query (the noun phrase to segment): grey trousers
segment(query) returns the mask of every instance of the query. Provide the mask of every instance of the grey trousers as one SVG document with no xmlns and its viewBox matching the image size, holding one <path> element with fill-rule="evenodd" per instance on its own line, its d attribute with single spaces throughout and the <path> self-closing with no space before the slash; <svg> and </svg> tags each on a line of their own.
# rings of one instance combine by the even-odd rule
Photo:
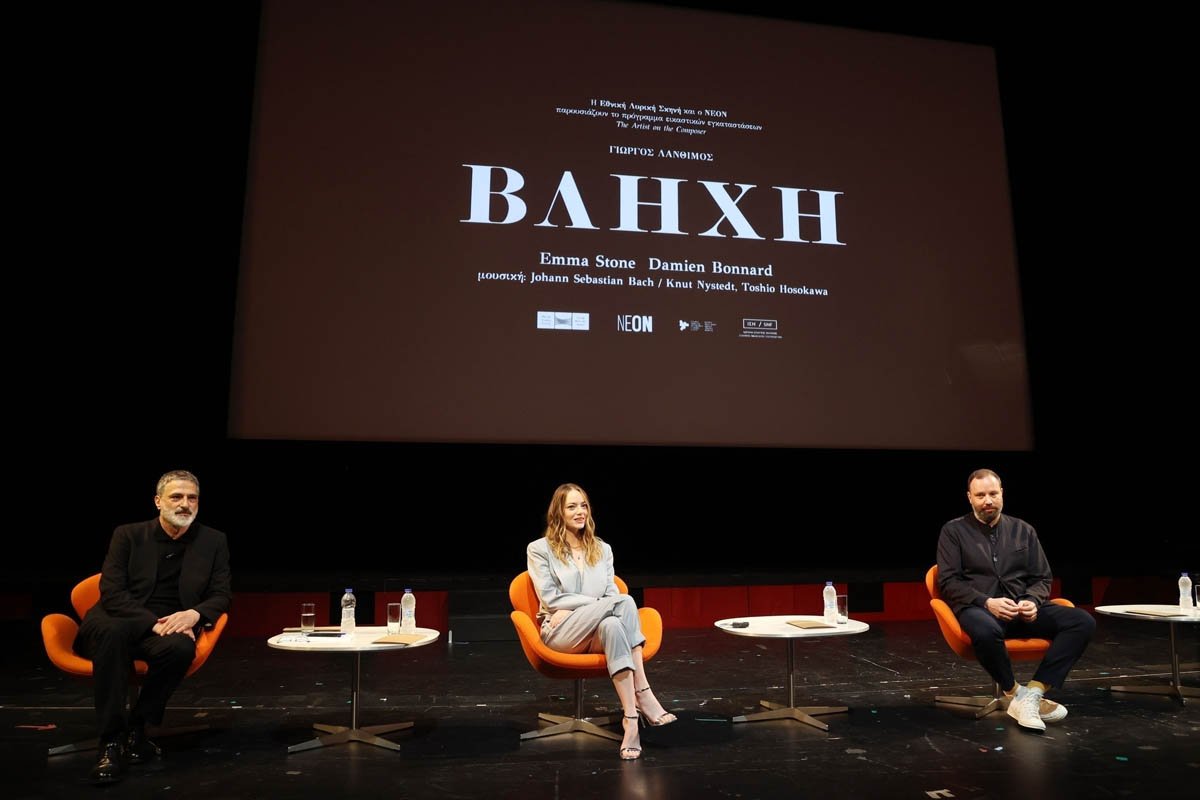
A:
<svg viewBox="0 0 1200 800">
<path fill-rule="evenodd" d="M 594 603 L 576 609 L 556 627 L 551 627 L 548 621 L 543 624 L 541 634 L 542 641 L 553 650 L 568 653 L 605 653 L 609 676 L 634 667 L 630 650 L 645 643 L 645 637 L 642 633 L 636 604 L 629 595 L 617 595 L 599 599 Z"/>
</svg>

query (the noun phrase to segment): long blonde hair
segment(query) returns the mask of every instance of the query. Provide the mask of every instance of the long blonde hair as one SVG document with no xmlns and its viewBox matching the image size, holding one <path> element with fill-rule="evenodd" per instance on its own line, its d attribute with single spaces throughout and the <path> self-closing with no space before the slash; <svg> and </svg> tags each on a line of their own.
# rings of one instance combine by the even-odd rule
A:
<svg viewBox="0 0 1200 800">
<path fill-rule="evenodd" d="M 585 559 L 588 565 L 593 566 L 599 562 L 602 554 L 601 541 L 595 534 L 595 524 L 587 494 L 582 488 L 575 484 L 567 483 L 558 487 L 554 493 L 547 512 L 547 524 L 545 536 L 554 555 L 566 564 L 569 560 L 569 545 L 566 538 L 567 533 L 564 511 L 567 497 L 571 491 L 579 492 L 588 508 L 587 520 L 583 531 L 579 534 L 585 550 Z"/>
</svg>

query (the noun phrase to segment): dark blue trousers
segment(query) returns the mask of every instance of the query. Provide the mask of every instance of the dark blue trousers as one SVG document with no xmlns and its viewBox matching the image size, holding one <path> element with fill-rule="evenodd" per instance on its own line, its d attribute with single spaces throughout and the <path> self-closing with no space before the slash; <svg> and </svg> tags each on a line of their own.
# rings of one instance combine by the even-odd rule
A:
<svg viewBox="0 0 1200 800">
<path fill-rule="evenodd" d="M 1005 644 L 1006 639 L 1029 638 L 1052 639 L 1051 645 L 1032 678 L 1051 687 L 1061 687 L 1068 673 L 1085 650 L 1095 630 L 1095 621 L 1091 615 L 1081 609 L 1047 603 L 1040 606 L 1036 620 L 1030 624 L 1018 618 L 1008 622 L 1002 622 L 985 609 L 973 605 L 958 613 L 957 617 L 963 629 L 971 639 L 979 662 L 1005 692 L 1011 689 L 1015 682 L 1012 667 Z"/>
</svg>

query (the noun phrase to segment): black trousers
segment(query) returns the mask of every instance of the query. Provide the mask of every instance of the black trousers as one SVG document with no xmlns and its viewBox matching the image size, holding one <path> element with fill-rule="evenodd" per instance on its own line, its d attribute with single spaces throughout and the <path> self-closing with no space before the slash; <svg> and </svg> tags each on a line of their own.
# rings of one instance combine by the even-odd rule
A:
<svg viewBox="0 0 1200 800">
<path fill-rule="evenodd" d="M 1004 623 L 984 609 L 974 605 L 965 609 L 957 615 L 960 624 L 971 640 L 979 662 L 1005 692 L 1012 688 L 1015 682 L 1012 667 L 1005 644 L 1005 639 L 1024 638 L 1043 638 L 1052 640 L 1051 645 L 1032 678 L 1051 687 L 1061 687 L 1070 670 L 1085 650 L 1095 630 L 1096 624 L 1091 615 L 1081 609 L 1048 603 L 1039 606 L 1037 618 L 1031 623 L 1018 619 Z"/>
<path fill-rule="evenodd" d="M 144 623 L 112 617 L 96 606 L 87 614 L 75 639 L 74 649 L 79 655 L 92 660 L 98 728 L 101 739 L 111 738 L 132 727 L 147 722 L 160 726 L 168 699 L 185 675 L 194 657 L 195 641 L 184 633 L 162 636 L 144 628 Z M 125 710 L 134 659 L 146 661 L 149 668 L 127 721 Z"/>
</svg>

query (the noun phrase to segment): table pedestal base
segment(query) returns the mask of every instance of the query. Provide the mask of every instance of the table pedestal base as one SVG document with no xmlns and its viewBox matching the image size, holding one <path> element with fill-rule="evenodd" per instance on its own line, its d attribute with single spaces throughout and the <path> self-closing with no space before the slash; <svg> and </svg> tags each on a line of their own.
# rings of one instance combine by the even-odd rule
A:
<svg viewBox="0 0 1200 800">
<path fill-rule="evenodd" d="M 400 745 L 376 735 L 413 727 L 414 722 L 407 722 L 358 728 L 359 703 L 361 668 L 361 652 L 355 652 L 351 688 L 351 727 L 323 724 L 314 724 L 313 728 L 326 734 L 288 748 L 289 754 L 302 751 L 352 742 L 360 742 L 377 746 L 397 752 L 401 749 Z"/>
<path fill-rule="evenodd" d="M 1200 689 L 1182 686 L 1181 681 L 1179 659 L 1176 641 L 1176 622 L 1169 622 L 1169 634 L 1172 662 L 1172 671 L 1171 682 L 1165 686 L 1112 686 L 1109 690 L 1130 693 L 1174 696 L 1183 706 L 1187 704 L 1186 697 L 1200 697 Z"/>
<path fill-rule="evenodd" d="M 733 723 L 753 722 L 780 719 L 790 719 L 810 725 L 824 731 L 830 730 L 828 725 L 816 719 L 811 715 L 821 715 L 848 712 L 848 706 L 818 706 L 796 707 L 795 702 L 795 678 L 794 640 L 790 638 L 787 641 L 787 666 L 786 681 L 789 701 L 787 705 L 761 700 L 759 704 L 770 710 L 753 714 L 737 716 L 732 719 Z"/>
<path fill-rule="evenodd" d="M 347 743 L 352 741 L 365 743 L 397 751 L 401 749 L 400 745 L 376 735 L 413 727 L 413 722 L 400 723 L 359 728 L 322 724 L 314 724 L 313 728 L 326 734 L 296 745 L 289 746 L 288 752 L 292 753 L 329 746 Z"/>
<path fill-rule="evenodd" d="M 548 727 L 522 733 L 520 739 L 524 740 L 571 733 L 585 733 L 616 741 L 621 741 L 623 737 L 594 723 L 592 719 L 598 720 L 603 724 L 611 724 L 617 717 L 591 718 L 589 719 L 557 715 L 539 712 L 539 720 L 554 723 Z"/>
<path fill-rule="evenodd" d="M 1153 686 L 1110 686 L 1110 691 L 1118 692 L 1172 696 L 1182 704 L 1186 705 L 1186 697 L 1200 697 L 1200 689 L 1173 684 Z"/>
<path fill-rule="evenodd" d="M 828 725 L 816 719 L 813 715 L 843 713 L 848 711 L 848 707 L 842 706 L 814 706 L 798 707 L 788 706 L 763 700 L 759 704 L 770 710 L 746 715 L 737 716 L 732 719 L 733 723 L 753 722 L 780 719 L 790 719 L 810 725 L 824 731 L 829 729 Z"/>
</svg>

